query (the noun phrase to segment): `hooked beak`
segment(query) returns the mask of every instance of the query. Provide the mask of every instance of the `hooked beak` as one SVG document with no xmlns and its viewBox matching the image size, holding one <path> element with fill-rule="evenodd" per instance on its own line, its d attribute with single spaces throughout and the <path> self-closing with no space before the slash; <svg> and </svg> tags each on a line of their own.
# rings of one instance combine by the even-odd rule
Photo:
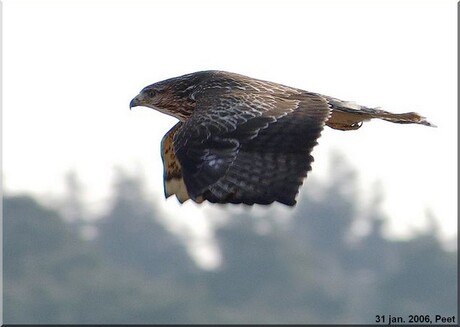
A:
<svg viewBox="0 0 460 327">
<path fill-rule="evenodd" d="M 132 108 L 140 105 L 140 102 L 137 96 L 131 100 L 130 105 L 130 109 Z"/>
</svg>

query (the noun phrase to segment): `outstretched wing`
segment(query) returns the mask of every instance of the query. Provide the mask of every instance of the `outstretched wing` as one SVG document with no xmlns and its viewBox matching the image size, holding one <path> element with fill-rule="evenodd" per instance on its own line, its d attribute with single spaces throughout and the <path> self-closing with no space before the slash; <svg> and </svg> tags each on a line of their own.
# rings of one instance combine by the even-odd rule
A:
<svg viewBox="0 0 460 327">
<path fill-rule="evenodd" d="M 276 201 L 289 205 L 294 205 L 298 190 L 311 166 L 313 158 L 310 154 L 315 145 L 330 111 L 327 101 L 322 97 L 312 93 L 302 92 L 293 94 L 280 92 L 274 93 L 243 90 L 230 92 L 223 89 L 209 89 L 201 92 L 196 97 L 196 106 L 192 115 L 177 131 L 174 136 L 174 152 L 181 166 L 183 180 L 190 198 L 197 202 L 205 200 L 215 203 L 223 203 L 268 204 Z"/>
</svg>

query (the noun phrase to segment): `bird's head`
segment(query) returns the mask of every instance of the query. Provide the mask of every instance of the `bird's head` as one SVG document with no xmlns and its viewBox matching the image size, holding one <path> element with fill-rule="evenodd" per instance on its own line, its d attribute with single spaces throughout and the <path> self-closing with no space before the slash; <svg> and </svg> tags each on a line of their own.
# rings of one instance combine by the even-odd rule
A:
<svg viewBox="0 0 460 327">
<path fill-rule="evenodd" d="M 206 72 L 202 72 L 189 74 L 169 79 L 155 83 L 146 87 L 134 98 L 130 101 L 130 108 L 138 106 L 142 106 L 149 107 L 182 120 L 182 121 L 189 117 L 195 108 L 195 92 L 199 89 L 200 83 L 207 75 L 212 74 L 211 70 Z"/>
</svg>

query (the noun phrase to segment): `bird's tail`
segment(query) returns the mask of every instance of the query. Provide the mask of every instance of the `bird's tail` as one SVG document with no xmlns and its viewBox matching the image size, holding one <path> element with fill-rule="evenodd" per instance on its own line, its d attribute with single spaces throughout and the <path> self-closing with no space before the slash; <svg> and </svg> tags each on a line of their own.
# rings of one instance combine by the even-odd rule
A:
<svg viewBox="0 0 460 327">
<path fill-rule="evenodd" d="M 393 113 L 378 109 L 373 109 L 374 113 L 372 113 L 372 118 L 378 118 L 395 123 L 405 124 L 409 124 L 413 123 L 416 124 L 420 124 L 433 127 L 437 126 L 431 123 L 423 116 L 415 112 L 411 112 L 398 114 Z"/>
<path fill-rule="evenodd" d="M 432 124 L 424 117 L 417 113 L 412 112 L 397 114 L 385 111 L 378 108 L 369 108 L 357 105 L 353 103 L 341 101 L 333 98 L 332 101 L 330 99 L 331 110 L 331 114 L 326 124 L 331 128 L 343 130 L 349 130 L 358 129 L 364 121 L 368 121 L 375 118 L 395 123 L 404 124 L 419 124 L 427 126 L 436 127 L 436 125 Z"/>
</svg>

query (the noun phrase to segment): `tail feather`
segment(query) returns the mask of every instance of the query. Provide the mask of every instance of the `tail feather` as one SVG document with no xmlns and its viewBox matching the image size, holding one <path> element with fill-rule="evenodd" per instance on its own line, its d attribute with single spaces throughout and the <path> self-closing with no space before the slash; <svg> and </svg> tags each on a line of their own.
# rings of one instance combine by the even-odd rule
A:
<svg viewBox="0 0 460 327">
<path fill-rule="evenodd" d="M 360 128 L 363 122 L 376 118 L 395 123 L 404 124 L 419 124 L 427 126 L 437 127 L 426 119 L 426 118 L 415 112 L 412 112 L 397 114 L 382 110 L 379 108 L 370 108 L 358 105 L 354 103 L 339 100 L 332 98 L 328 98 L 328 101 L 331 107 L 331 114 L 326 124 L 328 126 L 335 129 L 346 130 L 351 130 Z"/>
<path fill-rule="evenodd" d="M 426 126 L 437 127 L 436 125 L 430 122 L 423 116 L 415 112 L 411 112 L 398 114 L 389 113 L 385 112 L 385 114 L 381 116 L 375 118 L 380 118 L 387 121 L 394 122 L 392 123 L 408 124 L 412 123 L 425 125 Z"/>
</svg>

